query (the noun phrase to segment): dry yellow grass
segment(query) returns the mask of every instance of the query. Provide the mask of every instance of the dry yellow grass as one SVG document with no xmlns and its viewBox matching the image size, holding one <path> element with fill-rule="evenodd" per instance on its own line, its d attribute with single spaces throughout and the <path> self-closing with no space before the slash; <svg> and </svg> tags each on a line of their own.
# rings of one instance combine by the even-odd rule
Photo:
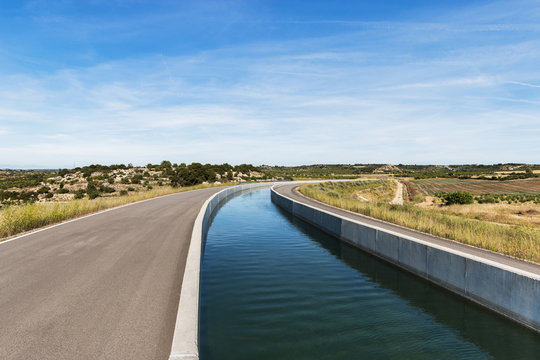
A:
<svg viewBox="0 0 540 360">
<path fill-rule="evenodd" d="M 540 205 L 529 202 L 524 203 L 513 203 L 477 204 L 441 206 L 435 205 L 425 206 L 426 209 L 436 211 L 472 218 L 474 219 L 506 224 L 520 225 L 540 228 Z"/>
<path fill-rule="evenodd" d="M 204 188 L 213 187 L 216 185 L 199 185 L 195 186 L 179 188 L 165 187 L 158 188 L 143 192 L 134 193 L 124 196 L 97 198 L 92 200 L 86 199 L 75 200 L 66 202 L 48 203 L 37 203 L 13 206 L 8 207 L 0 212 L 0 239 L 6 238 L 27 231 L 89 214 L 95 212 L 111 208 L 130 203 L 175 193 Z"/>
<path fill-rule="evenodd" d="M 349 198 L 330 196 L 320 187 L 307 185 L 302 185 L 299 189 L 302 194 L 327 204 L 355 212 L 430 234 L 530 261 L 540 263 L 540 230 L 536 227 L 520 225 L 508 225 L 498 224 L 487 221 L 478 220 L 454 214 L 420 208 L 413 205 L 391 205 L 381 202 L 364 202 Z"/>
</svg>

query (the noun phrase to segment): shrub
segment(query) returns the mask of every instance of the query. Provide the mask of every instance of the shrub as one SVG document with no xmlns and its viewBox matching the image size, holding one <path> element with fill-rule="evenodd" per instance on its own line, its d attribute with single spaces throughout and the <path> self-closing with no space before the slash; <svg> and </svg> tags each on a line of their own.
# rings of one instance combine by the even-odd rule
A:
<svg viewBox="0 0 540 360">
<path fill-rule="evenodd" d="M 87 189 L 86 191 L 90 199 L 94 199 L 98 197 L 99 197 L 99 192 L 95 185 L 94 184 L 90 182 L 91 183 L 88 183 Z"/>
<path fill-rule="evenodd" d="M 75 192 L 75 199 L 81 199 L 83 198 L 85 194 L 85 190 L 84 189 L 80 189 Z"/>
<path fill-rule="evenodd" d="M 44 186 L 42 186 L 38 191 L 37 189 L 37 193 L 40 194 L 44 194 L 48 193 L 50 189 L 48 187 Z"/>
<path fill-rule="evenodd" d="M 105 185 L 101 185 L 100 188 L 100 192 L 107 193 L 114 193 L 115 191 L 115 189 L 111 187 Z"/>
<path fill-rule="evenodd" d="M 122 196 L 128 195 L 128 191 L 126 190 L 121 190 L 120 193 L 121 197 Z"/>
<path fill-rule="evenodd" d="M 481 197 L 477 199 L 478 203 L 482 204 L 487 203 L 499 203 L 499 199 L 493 196 L 484 196 L 486 197 Z"/>
<path fill-rule="evenodd" d="M 445 194 L 441 197 L 443 201 L 445 201 L 446 205 L 459 204 L 471 204 L 474 202 L 474 198 L 472 194 L 470 192 L 462 191 L 454 191 L 456 192 L 447 193 Z"/>
<path fill-rule="evenodd" d="M 132 184 L 140 184 L 143 178 L 143 176 L 138 174 L 136 175 L 134 175 L 131 181 Z"/>
<path fill-rule="evenodd" d="M 337 192 L 333 191 L 329 191 L 328 190 L 327 195 L 333 198 L 339 198 L 340 196 Z"/>
<path fill-rule="evenodd" d="M 129 188 L 126 190 L 131 191 L 135 191 L 135 188 L 131 187 L 127 187 Z"/>
</svg>

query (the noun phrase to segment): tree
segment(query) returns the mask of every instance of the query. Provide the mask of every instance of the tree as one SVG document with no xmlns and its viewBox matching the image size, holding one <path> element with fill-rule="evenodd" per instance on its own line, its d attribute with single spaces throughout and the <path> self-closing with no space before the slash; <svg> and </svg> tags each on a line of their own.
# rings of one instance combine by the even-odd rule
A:
<svg viewBox="0 0 540 360">
<path fill-rule="evenodd" d="M 172 165 L 170 161 L 167 161 L 165 160 L 161 162 L 160 166 L 162 169 L 163 170 L 167 170 L 172 169 Z"/>
<path fill-rule="evenodd" d="M 99 192 L 94 183 L 90 182 L 89 181 L 86 191 L 89 197 L 89 199 L 94 199 L 98 197 L 99 197 Z"/>
</svg>

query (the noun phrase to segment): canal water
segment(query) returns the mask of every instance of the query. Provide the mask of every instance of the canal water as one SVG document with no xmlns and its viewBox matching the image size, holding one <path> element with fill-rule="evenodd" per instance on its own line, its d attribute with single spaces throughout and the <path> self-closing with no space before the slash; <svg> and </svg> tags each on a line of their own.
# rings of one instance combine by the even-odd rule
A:
<svg viewBox="0 0 540 360">
<path fill-rule="evenodd" d="M 242 194 L 226 203 L 217 213 L 209 230 L 204 251 L 201 273 L 200 324 L 200 359 L 233 360 L 336 359 L 540 359 L 540 336 L 514 323 L 348 245 L 285 213 L 271 202 L 269 190 L 265 189 Z"/>
</svg>

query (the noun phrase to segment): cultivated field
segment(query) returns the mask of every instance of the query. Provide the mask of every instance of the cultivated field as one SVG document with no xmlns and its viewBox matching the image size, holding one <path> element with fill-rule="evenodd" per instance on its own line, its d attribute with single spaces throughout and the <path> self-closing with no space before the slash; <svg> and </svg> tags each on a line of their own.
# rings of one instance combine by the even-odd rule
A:
<svg viewBox="0 0 540 360">
<path fill-rule="evenodd" d="M 439 204 L 416 204 L 409 202 L 404 205 L 391 205 L 387 202 L 388 196 L 380 197 L 385 201 L 363 201 L 355 194 L 364 193 L 368 190 L 365 183 L 360 182 L 343 185 L 331 184 L 310 184 L 302 185 L 298 188 L 302 194 L 328 204 L 427 233 L 530 261 L 540 263 L 540 232 L 537 205 L 530 202 L 517 204 L 480 204 L 444 206 Z M 444 183 L 457 183 L 461 186 L 466 186 L 464 180 L 451 180 Z M 379 186 L 373 189 L 383 189 L 385 182 L 380 182 Z M 471 187 L 455 189 L 471 191 Z M 438 191 L 453 191 L 442 187 Z M 440 183 L 436 180 L 425 183 Z M 496 183 L 491 181 L 487 184 Z M 476 185 L 476 181 L 471 184 Z"/>
<path fill-rule="evenodd" d="M 411 180 L 425 195 L 432 195 L 441 192 L 468 191 L 474 194 L 486 194 L 490 193 L 505 194 L 540 194 L 540 178 L 534 178 L 532 179 L 510 180 L 506 181 L 494 180 L 457 179 L 433 179 Z"/>
</svg>

